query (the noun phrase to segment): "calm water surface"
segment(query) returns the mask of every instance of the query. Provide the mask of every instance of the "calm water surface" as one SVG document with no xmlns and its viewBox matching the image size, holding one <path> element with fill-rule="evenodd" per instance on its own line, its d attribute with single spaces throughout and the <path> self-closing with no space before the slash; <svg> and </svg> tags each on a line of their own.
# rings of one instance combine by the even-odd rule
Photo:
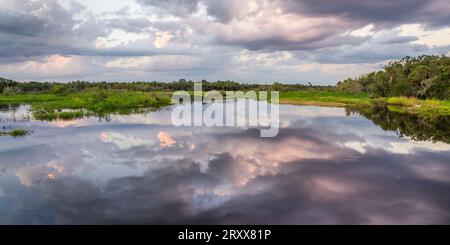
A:
<svg viewBox="0 0 450 245">
<path fill-rule="evenodd" d="M 114 115 L 107 119 L 89 118 L 71 121 L 42 122 L 29 119 L 26 106 L 0 109 L 0 127 L 23 127 L 33 130 L 33 134 L 22 138 L 0 137 L 0 224 L 450 224 L 450 145 L 447 140 L 450 132 L 445 123 L 416 134 L 409 132 L 422 122 L 395 121 L 400 125 L 389 129 L 385 124 L 395 120 L 385 116 L 368 119 L 340 108 L 305 107 L 284 105 L 280 107 L 281 129 L 278 138 L 259 138 L 259 130 L 248 128 L 177 128 L 170 125 L 170 108 L 148 114 L 125 116 Z M 435 142 L 425 140 L 434 138 Z"/>
</svg>

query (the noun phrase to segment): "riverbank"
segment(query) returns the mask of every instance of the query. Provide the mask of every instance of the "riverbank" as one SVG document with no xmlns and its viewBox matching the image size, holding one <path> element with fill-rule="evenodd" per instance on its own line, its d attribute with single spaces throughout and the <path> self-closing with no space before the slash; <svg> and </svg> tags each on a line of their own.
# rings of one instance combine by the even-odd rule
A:
<svg viewBox="0 0 450 245">
<path fill-rule="evenodd" d="M 410 113 L 429 116 L 436 115 L 450 115 L 450 100 L 443 101 L 441 100 L 420 100 L 416 98 L 401 97 L 379 98 L 372 98 L 367 94 L 362 93 L 358 94 L 350 94 L 337 92 L 309 91 L 297 91 L 295 92 L 284 92 L 280 93 L 280 103 L 283 104 L 306 105 L 343 107 L 350 106 L 369 106 L 375 103 L 385 103 L 390 109 L 405 113 Z"/>
<path fill-rule="evenodd" d="M 0 94 L 0 105 L 23 104 L 30 104 L 32 109 L 33 115 L 40 120 L 53 120 L 58 119 L 69 120 L 91 115 L 95 115 L 99 116 L 114 113 L 127 114 L 151 108 L 157 109 L 171 104 L 171 92 L 145 92 L 95 89 L 76 93 L 60 94 L 20 94 L 12 95 Z M 367 94 L 363 93 L 357 94 L 351 94 L 338 92 L 306 90 L 305 91 L 285 92 L 280 92 L 280 104 L 306 105 L 323 106 L 343 107 L 350 106 L 369 106 L 375 103 L 382 103 L 387 105 L 393 110 L 400 112 L 417 114 L 429 116 L 438 115 L 450 115 L 450 101 L 428 100 L 421 100 L 413 98 L 402 97 L 382 98 L 372 98 Z"/>
</svg>

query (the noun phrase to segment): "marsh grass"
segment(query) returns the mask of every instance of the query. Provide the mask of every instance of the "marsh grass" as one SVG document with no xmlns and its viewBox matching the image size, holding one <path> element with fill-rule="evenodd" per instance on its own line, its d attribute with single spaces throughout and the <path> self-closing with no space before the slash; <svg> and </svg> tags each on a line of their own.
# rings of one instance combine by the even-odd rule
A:
<svg viewBox="0 0 450 245">
<path fill-rule="evenodd" d="M 432 99 L 424 100 L 420 100 L 416 98 L 404 97 L 394 97 L 385 99 L 388 105 L 393 105 L 402 107 L 406 112 L 418 114 L 425 117 L 432 117 L 436 115 L 450 115 L 450 101 L 445 101 Z"/>
<path fill-rule="evenodd" d="M 293 92 L 280 92 L 280 103 L 285 104 L 307 105 L 330 106 L 344 106 L 356 104 L 362 105 L 360 104 L 370 105 L 371 101 L 369 96 L 365 93 L 355 94 L 351 94 L 338 92 L 322 91 L 297 91 Z"/>
<path fill-rule="evenodd" d="M 78 111 L 66 111 L 62 112 L 58 111 L 37 111 L 33 113 L 33 115 L 36 119 L 44 121 L 51 121 L 59 119 L 62 120 L 70 120 L 79 119 L 90 115 L 89 113 L 82 110 Z"/>
<path fill-rule="evenodd" d="M 80 118 L 90 115 L 95 115 L 102 116 L 114 113 L 126 114 L 140 109 L 149 108 L 159 108 L 171 104 L 170 93 L 158 92 L 154 92 L 118 91 L 94 89 L 76 93 L 71 93 L 62 95 L 46 94 L 32 94 L 4 95 L 0 94 L 0 104 L 30 104 L 32 109 L 33 115 L 37 120 L 57 120 L 55 119 L 70 120 Z M 73 111 L 62 111 L 68 109 Z"/>
<path fill-rule="evenodd" d="M 14 129 L 10 131 L 0 131 L 0 136 L 6 136 L 19 137 L 23 137 L 31 133 L 32 132 L 26 129 L 18 128 L 19 129 Z"/>
<path fill-rule="evenodd" d="M 280 103 L 285 104 L 308 105 L 341 107 L 356 106 L 360 107 L 369 106 L 373 104 L 387 104 L 389 109 L 397 112 L 417 114 L 422 117 L 427 118 L 432 118 L 441 115 L 450 115 L 450 101 L 434 100 L 436 99 L 421 100 L 416 98 L 404 97 L 376 98 L 372 98 L 367 94 L 362 93 L 358 94 L 352 94 L 339 92 L 321 91 L 298 91 L 294 92 L 282 92 L 280 95 Z"/>
</svg>

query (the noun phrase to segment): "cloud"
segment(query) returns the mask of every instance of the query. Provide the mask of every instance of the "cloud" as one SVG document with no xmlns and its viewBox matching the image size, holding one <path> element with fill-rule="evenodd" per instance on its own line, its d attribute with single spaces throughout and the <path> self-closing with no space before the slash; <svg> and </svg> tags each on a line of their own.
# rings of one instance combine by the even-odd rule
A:
<svg viewBox="0 0 450 245">
<path fill-rule="evenodd" d="M 166 46 L 171 40 L 173 37 L 173 35 L 169 32 L 164 32 L 162 33 L 158 33 L 156 38 L 154 42 L 155 47 L 158 48 L 162 48 Z"/>
<path fill-rule="evenodd" d="M 164 148 L 171 147 L 172 147 L 177 143 L 176 140 L 173 139 L 171 135 L 166 132 L 159 132 L 157 136 L 160 142 L 160 146 Z"/>
<path fill-rule="evenodd" d="M 234 22 L 228 25 L 218 23 L 212 24 L 210 28 L 215 35 L 216 41 L 223 44 L 241 46 L 249 50 L 313 50 L 325 47 L 339 46 L 343 44 L 358 44 L 367 39 L 363 37 L 347 36 L 340 35 L 346 30 L 351 29 L 350 23 L 340 22 L 333 18 L 309 18 L 287 15 L 267 17 L 263 14 L 259 18 L 240 22 Z"/>
<path fill-rule="evenodd" d="M 3 33 L 16 35 L 21 36 L 34 36 L 39 34 L 44 29 L 45 21 L 35 16 L 31 16 L 23 14 L 15 13 L 11 13 L 0 9 L 0 32 Z"/>
<path fill-rule="evenodd" d="M 0 25 L 0 38 L 2 42 L 0 49 L 0 57 L 13 57 L 28 58 L 33 56 L 54 55 L 64 55 L 75 54 L 78 50 L 87 49 L 93 40 L 99 36 L 106 35 L 109 29 L 103 24 L 97 22 L 92 15 L 83 22 L 81 22 L 75 19 L 71 12 L 64 9 L 55 1 L 30 1 L 19 0 L 10 3 L 11 9 L 3 10 L 0 15 L 3 20 Z M 19 18 L 21 21 L 14 21 Z"/>
<path fill-rule="evenodd" d="M 408 23 L 423 23 L 432 26 L 444 26 L 450 24 L 450 19 L 447 13 L 450 9 L 445 0 L 411 0 L 391 1 L 387 0 L 373 1 L 344 0 L 340 1 L 326 0 L 304 0 L 298 1 L 280 0 L 281 5 L 285 11 L 305 14 L 313 16 L 340 16 L 343 18 L 358 22 L 371 23 L 382 26 L 387 25 L 393 26 Z"/>
<path fill-rule="evenodd" d="M 4 0 L 0 5 L 0 75 L 21 80 L 109 80 L 134 81 L 147 79 L 169 81 L 185 78 L 196 80 L 235 80 L 245 82 L 312 82 L 318 84 L 332 84 L 349 76 L 360 75 L 392 59 L 425 54 L 446 54 L 450 52 L 450 43 L 446 34 L 450 26 L 449 6 L 445 0 L 358 1 L 354 0 L 333 1 L 329 0 L 274 0 L 225 1 L 215 0 L 175 0 L 163 1 L 147 0 L 110 2 L 103 0 L 92 3 L 85 1 L 34 0 Z M 63 57 L 72 61 L 83 61 L 71 71 L 70 66 L 56 70 L 27 72 L 24 68 L 31 65 L 44 67 L 57 57 Z M 305 67 L 336 66 L 342 63 L 362 70 L 348 69 L 348 73 L 340 71 L 334 75 L 323 69 L 305 70 Z M 250 55 L 259 59 L 255 62 L 241 57 Z M 280 53 L 287 59 L 279 60 Z M 130 61 L 131 65 L 123 64 Z"/>
<path fill-rule="evenodd" d="M 168 0 L 164 1 L 154 0 L 138 0 L 138 2 L 144 5 L 151 6 L 161 9 L 161 10 L 169 12 L 171 14 L 182 17 L 186 17 L 194 12 L 197 8 L 199 1 L 200 0 Z"/>
<path fill-rule="evenodd" d="M 44 183 L 48 181 L 52 181 L 56 180 L 59 176 L 63 176 L 69 174 L 67 168 L 58 162 L 50 162 L 47 164 L 40 164 L 27 167 L 20 168 L 16 173 L 16 175 L 22 185 L 28 187 L 32 187 L 40 183 Z"/>
<path fill-rule="evenodd" d="M 152 26 L 152 22 L 148 19 L 143 17 L 129 18 L 131 17 L 123 17 L 121 18 L 116 18 L 106 21 L 106 25 L 113 28 L 121 29 L 127 32 L 137 33 L 141 33 Z"/>
<path fill-rule="evenodd" d="M 127 150 L 132 148 L 141 146 L 152 147 L 154 144 L 154 142 L 150 140 L 135 137 L 118 133 L 112 132 L 102 132 L 100 135 L 100 139 L 105 143 L 111 143 L 115 145 L 121 150 Z"/>
<path fill-rule="evenodd" d="M 436 171 L 448 172 L 448 167 L 441 163 L 446 160 L 441 158 L 436 166 L 429 165 L 434 171 L 420 167 L 420 159 L 404 164 L 406 155 L 389 155 L 389 161 L 380 159 L 378 154 L 352 155 L 358 158 L 357 164 L 352 158 L 316 159 L 298 160 L 279 165 L 272 164 L 272 171 L 264 171 L 264 165 L 252 165 L 240 155 L 221 154 L 209 161 L 211 167 L 206 171 L 202 171 L 189 158 L 167 162 L 162 169 L 149 171 L 142 175 L 113 178 L 100 187 L 82 178 L 68 175 L 63 178 L 49 179 L 47 167 L 41 171 L 37 169 L 22 180 L 30 187 L 40 187 L 33 189 L 41 198 L 28 203 L 27 207 L 33 207 L 33 211 L 38 212 L 40 207 L 51 207 L 52 213 L 41 213 L 33 216 L 36 223 L 41 223 L 74 224 L 235 224 L 263 223 L 268 224 L 436 224 L 445 223 L 448 217 L 445 211 L 448 206 L 442 192 L 448 188 L 448 178 Z M 414 185 L 419 185 L 427 191 L 418 194 L 409 179 L 414 179 Z M 392 173 L 401 175 L 400 179 L 393 178 Z M 259 161 L 267 161 L 263 156 L 258 156 Z M 250 179 L 247 174 L 259 173 Z M 16 208 L 13 212 L 20 212 L 21 208 Z M 421 158 L 426 156 L 416 155 Z"/>
</svg>

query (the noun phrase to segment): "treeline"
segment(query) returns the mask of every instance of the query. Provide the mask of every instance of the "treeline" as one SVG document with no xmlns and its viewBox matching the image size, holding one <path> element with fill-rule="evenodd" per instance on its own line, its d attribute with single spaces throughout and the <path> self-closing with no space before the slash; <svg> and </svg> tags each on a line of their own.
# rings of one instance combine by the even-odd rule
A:
<svg viewBox="0 0 450 245">
<path fill-rule="evenodd" d="M 406 57 L 398 61 L 394 61 L 385 66 L 383 70 L 365 75 L 358 78 L 350 78 L 337 84 L 337 89 L 344 92 L 355 93 L 365 92 L 377 97 L 403 96 L 414 97 L 422 99 L 450 99 L 450 57 L 442 56 L 424 56 L 415 57 Z"/>
<path fill-rule="evenodd" d="M 0 78 L 0 92 L 7 94 L 30 93 L 48 93 L 61 94 L 74 92 L 78 92 L 89 89 L 123 90 L 128 91 L 141 91 L 145 92 L 160 91 L 190 91 L 194 89 L 194 82 L 189 80 L 182 79 L 170 83 L 160 82 L 97 82 L 75 81 L 67 83 L 51 82 L 17 82 L 12 80 Z M 268 85 L 264 84 L 246 84 L 230 81 L 223 81 L 209 82 L 203 79 L 202 84 L 204 91 L 218 90 L 221 91 L 246 91 L 250 90 L 263 91 L 294 91 L 310 89 L 332 90 L 334 86 L 314 86 L 311 84 L 288 84 L 276 83 Z"/>
</svg>

